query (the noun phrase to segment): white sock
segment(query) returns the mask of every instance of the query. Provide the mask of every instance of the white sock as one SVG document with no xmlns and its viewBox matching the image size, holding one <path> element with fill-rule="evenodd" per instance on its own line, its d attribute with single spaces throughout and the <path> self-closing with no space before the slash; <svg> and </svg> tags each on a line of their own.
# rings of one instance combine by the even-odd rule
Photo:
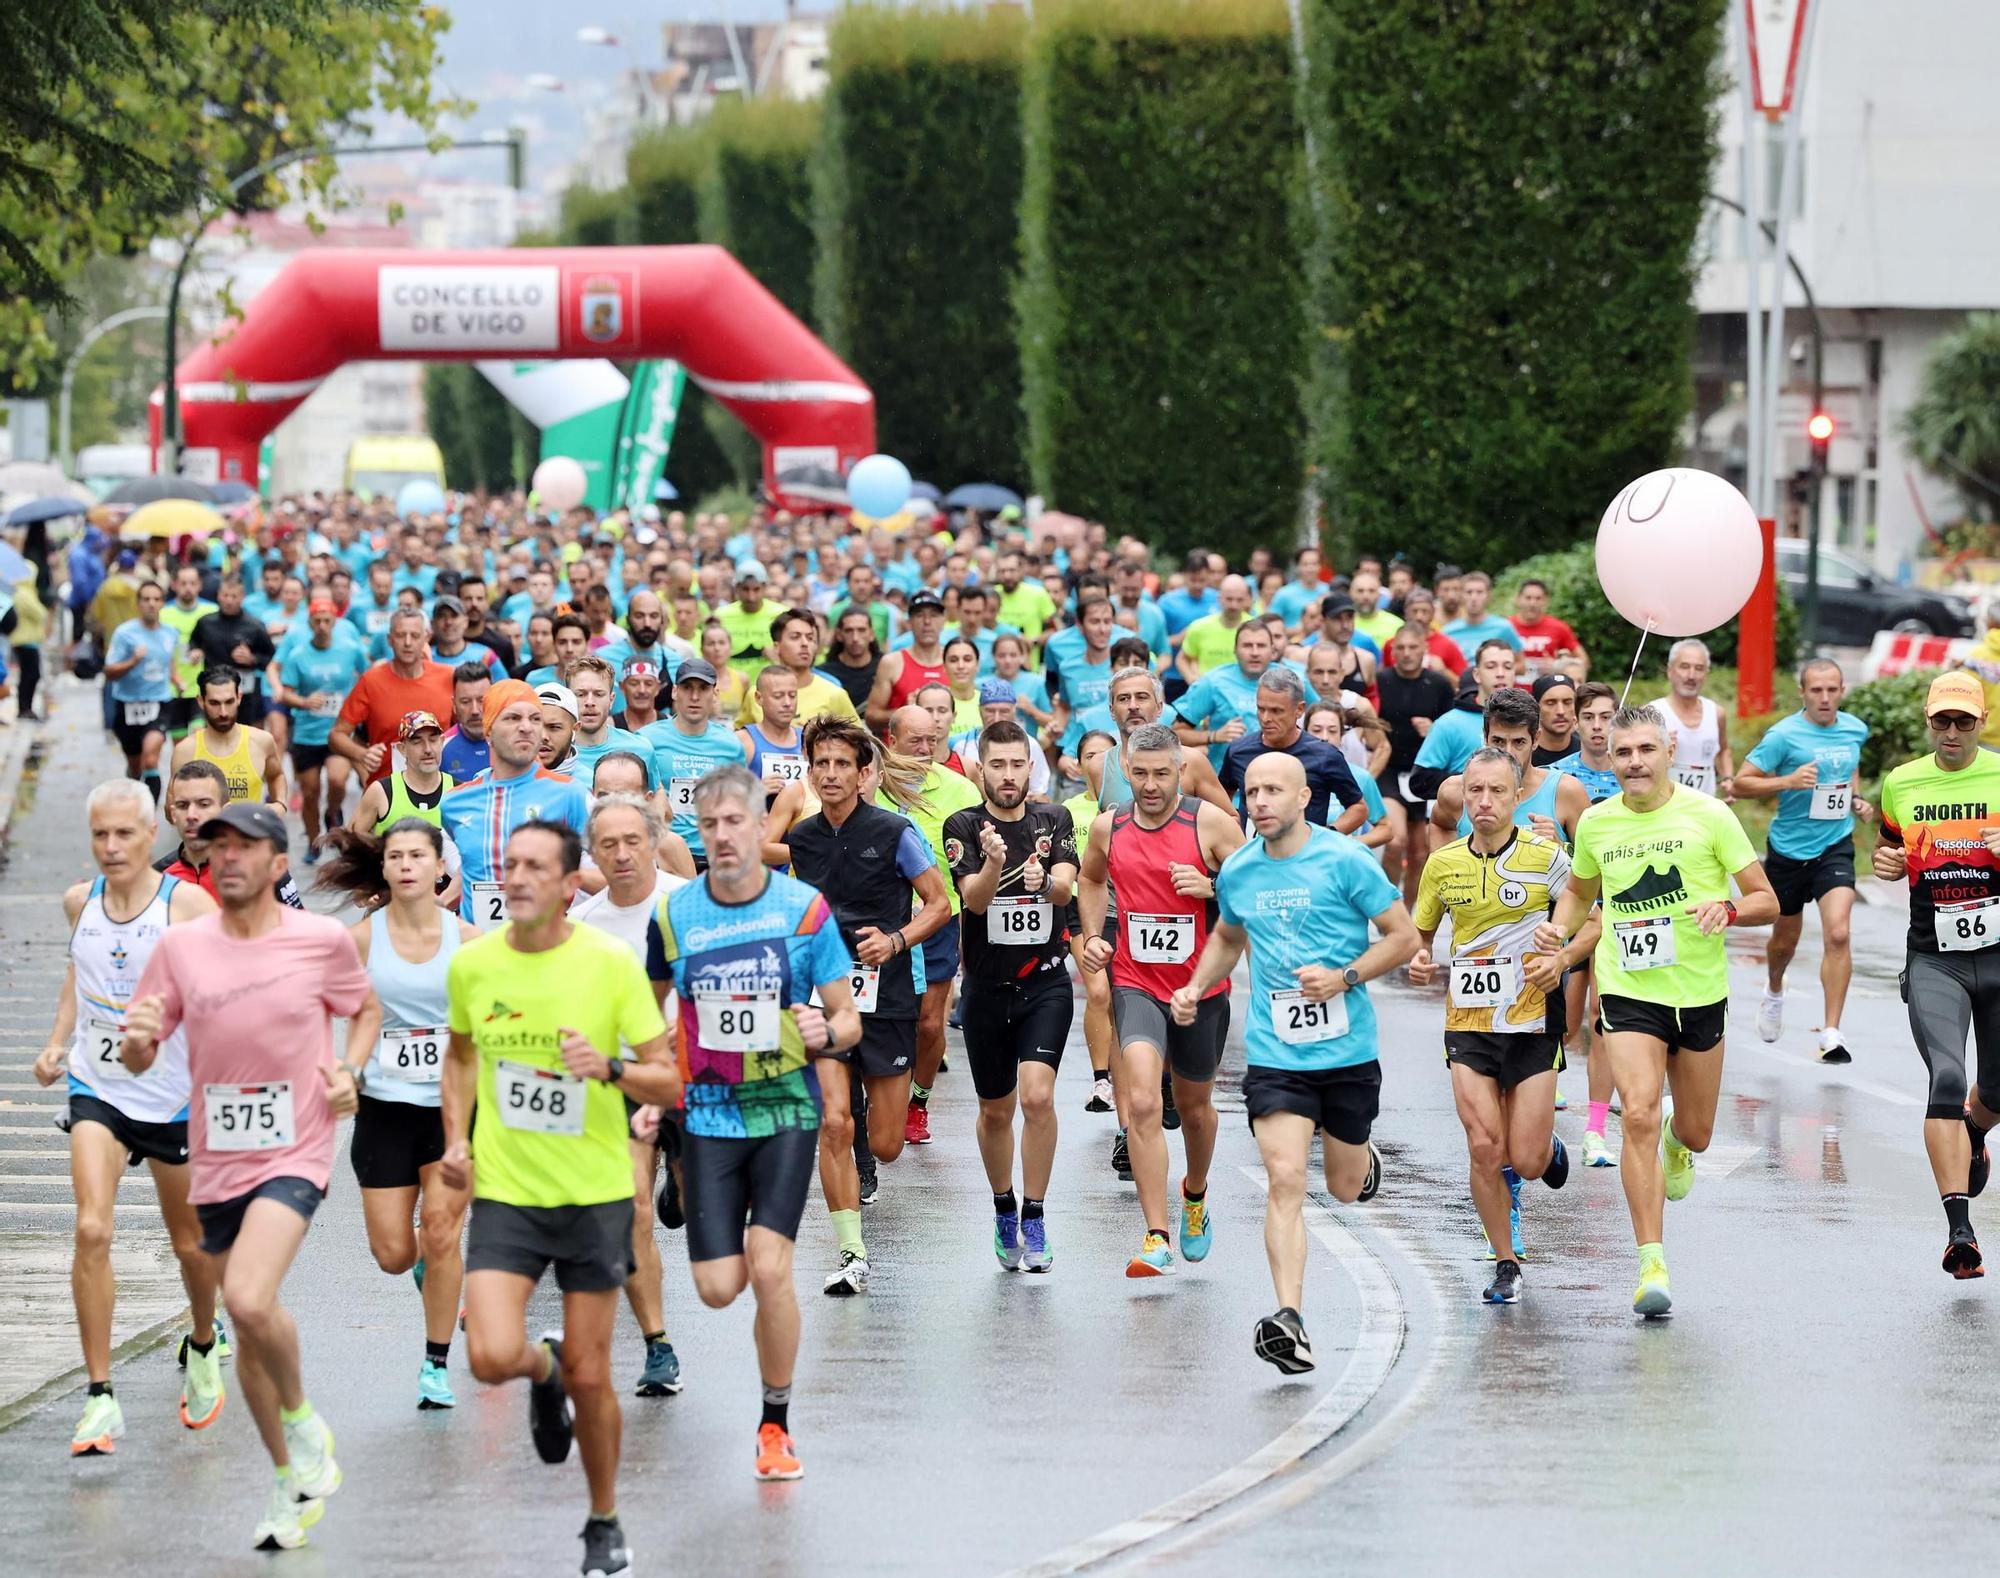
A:
<svg viewBox="0 0 2000 1578">
<path fill-rule="evenodd" d="M 1844 1046 L 1844 1040 L 1838 1025 L 1830 1025 L 1823 1028 L 1820 1033 L 1820 1046 L 1822 1051 L 1829 1050 L 1837 1046 Z"/>
<path fill-rule="evenodd" d="M 1768 1002 L 1780 1002 L 1784 1000 L 1785 994 L 1782 989 L 1774 993 L 1767 989 L 1763 993 L 1764 1000 Z"/>
</svg>

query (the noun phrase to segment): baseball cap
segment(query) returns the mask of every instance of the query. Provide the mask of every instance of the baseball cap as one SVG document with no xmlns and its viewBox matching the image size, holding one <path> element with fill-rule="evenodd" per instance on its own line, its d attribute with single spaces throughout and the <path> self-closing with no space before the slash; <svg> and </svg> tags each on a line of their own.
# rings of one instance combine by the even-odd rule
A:
<svg viewBox="0 0 2000 1578">
<path fill-rule="evenodd" d="M 1557 686 L 1567 686 L 1574 690 L 1577 684 L 1569 675 L 1561 673 L 1548 673 L 1537 678 L 1530 687 L 1532 696 L 1538 701 L 1551 689 Z"/>
<path fill-rule="evenodd" d="M 1353 613 L 1357 611 L 1356 605 L 1353 599 L 1343 592 L 1335 592 L 1324 597 L 1321 604 L 1321 613 L 1323 618 L 1331 618 L 1344 613 Z"/>
<path fill-rule="evenodd" d="M 1948 711 L 1961 711 L 1983 718 L 1987 711 L 1984 688 L 1977 678 L 1965 671 L 1954 671 L 1942 674 L 1932 681 L 1926 697 L 1925 712 L 1927 718 Z"/>
<path fill-rule="evenodd" d="M 435 598 L 432 607 L 433 618 L 438 613 L 448 612 L 461 614 L 465 612 L 464 605 L 456 595 L 443 595 Z"/>
<path fill-rule="evenodd" d="M 1023 518 L 1023 512 L 1020 506 L 1009 504 L 1001 508 L 998 512 L 998 519 L 1003 522 L 1017 522 Z"/>
<path fill-rule="evenodd" d="M 574 720 L 579 718 L 579 707 L 573 691 L 560 683 L 550 682 L 539 686 L 535 693 L 537 700 L 543 703 L 555 705 L 568 713 Z"/>
<path fill-rule="evenodd" d="M 764 583 L 768 582 L 768 574 L 764 566 L 756 560 L 747 560 L 737 565 L 736 578 L 739 582 L 749 582 Z"/>
<path fill-rule="evenodd" d="M 943 601 L 937 593 L 927 589 L 920 589 L 909 597 L 907 611 L 913 614 L 920 609 L 928 608 L 942 611 L 944 607 Z"/>
<path fill-rule="evenodd" d="M 682 660 L 674 682 L 676 685 L 689 682 L 698 682 L 713 686 L 718 682 L 715 668 L 707 660 L 697 657 L 689 657 Z"/>
<path fill-rule="evenodd" d="M 659 665 L 649 658 L 636 656 L 627 659 L 622 668 L 620 677 L 637 676 L 659 678 Z"/>
<path fill-rule="evenodd" d="M 288 836 L 283 819 L 273 807 L 249 802 L 233 802 L 200 825 L 195 836 L 205 840 L 212 839 L 223 830 L 234 830 L 247 837 L 269 842 L 281 853 L 288 850 Z"/>
<path fill-rule="evenodd" d="M 443 733 L 442 726 L 434 714 L 427 710 L 419 709 L 404 713 L 399 728 L 399 738 L 406 740 L 410 738 L 416 733 L 428 729 Z"/>
<path fill-rule="evenodd" d="M 981 681 L 979 688 L 979 705 L 1014 704 L 1017 700 L 1017 694 L 1011 682 L 1001 678 L 993 677 Z"/>
</svg>

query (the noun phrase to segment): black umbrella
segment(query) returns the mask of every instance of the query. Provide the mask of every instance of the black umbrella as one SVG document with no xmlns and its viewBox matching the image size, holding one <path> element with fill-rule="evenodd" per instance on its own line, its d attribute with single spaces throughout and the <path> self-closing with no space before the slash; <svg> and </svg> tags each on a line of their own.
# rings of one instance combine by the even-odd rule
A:
<svg viewBox="0 0 2000 1578">
<path fill-rule="evenodd" d="M 1007 488 L 991 483 L 970 483 L 959 486 L 944 496 L 942 502 L 945 507 L 955 509 L 969 509 L 982 513 L 996 513 L 1005 507 L 1022 508 L 1022 497 Z"/>
<path fill-rule="evenodd" d="M 212 502 L 219 506 L 229 506 L 252 500 L 258 496 L 255 489 L 246 483 L 238 480 L 225 480 L 206 486 Z"/>
<path fill-rule="evenodd" d="M 17 507 L 5 516 L 5 525 L 20 526 L 51 521 L 73 516 L 82 517 L 91 506 L 74 498 L 52 496 L 32 500 Z"/>
<path fill-rule="evenodd" d="M 215 502 L 211 490 L 202 484 L 174 476 L 150 475 L 132 479 L 120 485 L 105 497 L 104 503 L 138 506 L 166 499 L 180 499 L 209 504 Z"/>
<path fill-rule="evenodd" d="M 787 469 L 776 474 L 775 483 L 779 493 L 845 508 L 849 503 L 844 477 L 829 468 L 808 465 Z"/>
</svg>

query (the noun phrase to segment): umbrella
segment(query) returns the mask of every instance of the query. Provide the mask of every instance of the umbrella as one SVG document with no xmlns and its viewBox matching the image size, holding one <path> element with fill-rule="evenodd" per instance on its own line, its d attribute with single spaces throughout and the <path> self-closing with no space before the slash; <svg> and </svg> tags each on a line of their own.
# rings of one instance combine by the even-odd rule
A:
<svg viewBox="0 0 2000 1578">
<path fill-rule="evenodd" d="M 84 515 L 89 506 L 86 502 L 67 496 L 45 496 L 17 506 L 5 516 L 5 525 L 18 526 L 50 521 L 67 517 Z"/>
<path fill-rule="evenodd" d="M 775 477 L 776 490 L 783 495 L 825 503 L 845 508 L 849 505 L 845 481 L 837 472 L 825 467 L 807 465 L 781 471 Z"/>
<path fill-rule="evenodd" d="M 210 501 L 218 505 L 233 505 L 255 500 L 258 496 L 256 490 L 243 481 L 230 479 L 207 485 Z"/>
<path fill-rule="evenodd" d="M 679 492 L 671 482 L 663 477 L 656 481 L 653 492 L 653 500 L 658 501 L 673 501 L 679 498 Z"/>
<path fill-rule="evenodd" d="M 212 501 L 213 496 L 209 488 L 199 483 L 172 476 L 148 475 L 125 482 L 106 495 L 105 503 L 140 506 L 163 500 L 184 500 L 207 504 Z"/>
<path fill-rule="evenodd" d="M 0 495 L 17 496 L 23 500 L 55 495 L 67 495 L 88 502 L 92 496 L 88 489 L 70 479 L 55 465 L 43 462 L 15 462 L 0 466 Z"/>
<path fill-rule="evenodd" d="M 942 502 L 946 507 L 956 509 L 970 509 L 980 513 L 995 513 L 1006 507 L 1020 508 L 1023 504 L 1021 497 L 1007 488 L 991 483 L 970 483 L 959 486 L 944 496 Z"/>
<path fill-rule="evenodd" d="M 224 527 L 223 517 L 210 506 L 190 500 L 170 498 L 148 504 L 135 511 L 120 527 L 121 540 L 170 538 L 176 536 L 205 536 Z"/>
<path fill-rule="evenodd" d="M 937 486 L 926 481 L 919 480 L 912 483 L 911 490 L 911 497 L 937 503 L 941 498 L 941 491 Z"/>
<path fill-rule="evenodd" d="M 34 576 L 34 569 L 30 561 L 8 544 L 0 541 L 0 586 L 13 586 Z"/>
</svg>

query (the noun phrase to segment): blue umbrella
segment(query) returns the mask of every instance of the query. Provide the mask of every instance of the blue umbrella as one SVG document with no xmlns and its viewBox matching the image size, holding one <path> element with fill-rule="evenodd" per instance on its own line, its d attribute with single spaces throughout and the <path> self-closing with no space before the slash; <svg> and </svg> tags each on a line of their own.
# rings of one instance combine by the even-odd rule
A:
<svg viewBox="0 0 2000 1578">
<path fill-rule="evenodd" d="M 913 482 L 911 489 L 911 496 L 928 500 L 934 503 L 939 502 L 941 498 L 941 491 L 933 484 L 922 480 Z"/>
<path fill-rule="evenodd" d="M 0 587 L 11 587 L 34 576 L 33 566 L 23 555 L 6 543 L 0 541 Z"/>
<path fill-rule="evenodd" d="M 218 505 L 233 505 L 254 499 L 258 496 L 254 488 L 242 481 L 231 479 L 207 485 L 212 496 L 212 502 Z"/>
<path fill-rule="evenodd" d="M 657 501 L 668 501 L 677 500 L 679 496 L 678 490 L 669 481 L 662 477 L 656 482 L 653 492 L 653 498 Z"/>
<path fill-rule="evenodd" d="M 15 526 L 46 522 L 67 517 L 84 515 L 89 506 L 77 499 L 51 496 L 32 500 L 17 507 L 6 515 L 5 524 Z"/>
<path fill-rule="evenodd" d="M 1023 504 L 1021 497 L 1007 488 L 991 483 L 970 483 L 959 486 L 943 497 L 942 502 L 945 507 L 955 509 L 969 509 L 982 513 L 995 513 L 1006 507 L 1020 508 Z"/>
</svg>

